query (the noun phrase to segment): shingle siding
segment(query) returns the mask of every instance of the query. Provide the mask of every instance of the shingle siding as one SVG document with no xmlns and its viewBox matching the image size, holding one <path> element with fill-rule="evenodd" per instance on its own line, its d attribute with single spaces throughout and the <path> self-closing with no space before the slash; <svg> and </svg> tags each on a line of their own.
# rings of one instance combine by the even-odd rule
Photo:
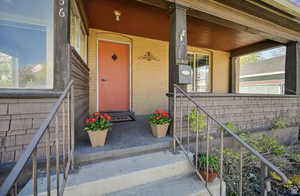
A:
<svg viewBox="0 0 300 196">
<path fill-rule="evenodd" d="M 205 96 L 193 97 L 196 102 L 200 105 L 204 107 L 209 113 L 219 121 L 223 123 L 229 122 L 233 122 L 239 129 L 244 130 L 254 130 L 267 129 L 271 128 L 275 120 L 281 119 L 286 121 L 290 125 L 294 125 L 298 126 L 300 121 L 300 98 L 296 96 L 249 96 L 229 95 L 224 97 L 220 96 Z M 183 98 L 182 107 L 182 116 L 187 116 L 187 100 Z M 180 115 L 180 103 L 178 100 L 177 109 L 177 117 L 181 116 Z M 173 105 L 173 98 L 170 98 L 171 102 L 171 105 Z M 190 103 L 190 111 L 193 106 Z"/>
</svg>

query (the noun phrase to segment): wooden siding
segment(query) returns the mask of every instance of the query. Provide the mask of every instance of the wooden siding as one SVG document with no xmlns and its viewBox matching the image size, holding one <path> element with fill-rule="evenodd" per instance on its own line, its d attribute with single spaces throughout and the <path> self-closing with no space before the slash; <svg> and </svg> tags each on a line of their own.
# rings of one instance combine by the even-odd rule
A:
<svg viewBox="0 0 300 196">
<path fill-rule="evenodd" d="M 85 120 L 88 115 L 89 111 L 89 69 L 87 65 L 81 58 L 74 48 L 70 47 L 70 57 L 71 79 L 74 80 L 74 98 L 75 108 L 74 112 L 75 116 L 75 130 L 76 136 L 75 134 L 76 139 L 77 139 L 82 136 L 83 133 L 84 123 Z"/>
</svg>

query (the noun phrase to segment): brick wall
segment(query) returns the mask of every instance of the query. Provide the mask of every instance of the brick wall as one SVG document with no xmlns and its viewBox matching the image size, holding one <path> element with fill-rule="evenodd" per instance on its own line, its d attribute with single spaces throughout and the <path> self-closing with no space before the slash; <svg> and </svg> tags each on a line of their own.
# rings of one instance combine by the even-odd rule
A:
<svg viewBox="0 0 300 196">
<path fill-rule="evenodd" d="M 239 129 L 244 130 L 255 130 L 264 129 L 272 127 L 274 120 L 279 119 L 285 120 L 289 125 L 298 125 L 300 120 L 300 98 L 296 96 L 284 96 L 242 95 L 227 94 L 227 95 L 210 94 L 204 95 L 194 95 L 192 96 L 195 101 L 206 109 L 210 113 L 219 121 L 224 123 L 229 121 L 234 123 Z M 182 104 L 183 110 L 183 116 L 187 114 L 187 101 L 184 97 Z M 177 116 L 181 115 L 180 114 L 180 103 L 178 100 L 177 109 Z M 173 99 L 174 98 L 170 97 L 170 102 L 171 106 L 173 105 Z M 172 107 L 170 108 L 172 113 Z"/>
<path fill-rule="evenodd" d="M 36 131 L 40 127 L 42 120 L 45 119 L 53 105 L 57 99 L 55 98 L 41 98 L 37 99 L 0 99 L 0 163 L 10 162 L 17 160 L 28 144 L 31 140 Z"/>
</svg>

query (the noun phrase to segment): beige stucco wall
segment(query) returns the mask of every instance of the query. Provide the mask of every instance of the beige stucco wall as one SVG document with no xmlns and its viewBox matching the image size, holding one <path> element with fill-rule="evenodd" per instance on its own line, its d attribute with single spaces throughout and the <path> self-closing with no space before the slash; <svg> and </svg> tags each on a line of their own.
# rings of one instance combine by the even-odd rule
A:
<svg viewBox="0 0 300 196">
<path fill-rule="evenodd" d="M 152 112 L 156 109 L 161 109 L 168 110 L 168 101 L 166 94 L 168 91 L 168 42 L 150 39 L 136 36 L 126 35 L 94 29 L 90 29 L 88 44 L 88 63 L 90 70 L 90 112 L 95 112 L 97 109 L 97 40 L 101 39 L 129 43 L 131 44 L 131 88 L 131 96 L 132 110 L 137 114 L 148 114 Z M 214 81 L 213 80 L 212 90 L 216 92 L 228 92 L 229 54 L 225 52 L 189 47 L 190 51 L 208 52 L 212 58 L 212 70 Z M 150 61 L 139 59 L 142 56 L 149 50 L 157 60 Z"/>
</svg>

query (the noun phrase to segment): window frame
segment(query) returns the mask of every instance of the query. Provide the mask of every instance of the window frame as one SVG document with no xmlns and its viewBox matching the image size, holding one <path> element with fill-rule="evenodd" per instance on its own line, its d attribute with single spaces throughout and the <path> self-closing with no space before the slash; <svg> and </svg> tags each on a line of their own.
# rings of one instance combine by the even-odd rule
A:
<svg viewBox="0 0 300 196">
<path fill-rule="evenodd" d="M 34 93 L 38 92 L 38 94 L 44 94 L 44 92 L 51 92 L 55 91 L 56 88 L 55 83 L 56 77 L 54 73 L 55 73 L 56 64 L 55 63 L 55 40 L 56 34 L 55 30 L 56 18 L 55 19 L 56 1 L 54 0 L 49 0 L 52 5 L 52 14 L 51 12 L 52 17 L 52 21 L 50 25 L 45 27 L 47 30 L 46 35 L 47 33 L 46 42 L 46 54 L 47 52 L 46 59 L 47 69 L 51 66 L 51 70 L 47 72 L 47 78 L 48 80 L 49 75 L 53 75 L 50 82 L 52 83 L 48 89 L 48 87 L 42 88 L 20 88 L 10 87 L 6 88 L 0 87 L 0 96 L 1 98 L 1 94 L 8 95 L 6 94 L 13 92 L 17 92 L 11 94 L 18 94 L 19 91 L 22 94 L 26 94 L 26 95 L 31 92 Z M 52 25 L 52 29 L 48 27 Z M 46 82 L 48 85 L 49 81 L 47 80 Z"/>
<path fill-rule="evenodd" d="M 52 39 L 53 47 L 53 87 L 50 89 L 16 89 L 0 88 L 0 98 L 30 98 L 34 99 L 41 98 L 55 98 L 59 97 L 61 93 L 64 89 L 68 82 L 70 77 L 70 70 L 68 64 L 68 55 L 66 52 L 68 49 L 70 41 L 69 38 L 69 16 L 70 1 L 64 1 L 64 5 L 60 3 L 61 1 L 52 0 L 53 8 L 53 25 L 53 41 Z M 61 66 L 65 64 L 67 66 Z M 58 13 L 62 13 L 61 15 Z"/>
<path fill-rule="evenodd" d="M 82 16 L 80 12 L 79 7 L 76 1 L 77 0 L 71 0 L 70 3 L 70 22 L 69 26 L 70 32 L 70 44 L 77 52 L 85 63 L 87 63 L 87 57 L 88 51 L 87 53 L 88 47 L 88 33 Z M 71 43 L 73 42 L 72 35 L 73 34 L 72 29 L 72 17 L 76 18 L 75 19 L 75 27 L 74 31 L 76 35 L 75 36 L 75 43 Z M 81 38 L 82 32 L 84 36 L 84 50 L 83 52 L 81 51 L 82 47 Z"/>
<path fill-rule="evenodd" d="M 193 65 L 192 70 L 193 76 L 192 78 L 193 80 L 191 84 L 192 86 L 192 91 L 189 92 L 192 93 L 211 93 L 212 91 L 212 53 L 208 51 L 187 51 L 187 55 L 193 55 Z M 201 92 L 195 91 L 197 87 L 196 86 L 196 70 L 195 72 L 196 64 L 196 56 L 199 55 L 207 55 L 209 58 L 209 64 L 208 83 L 208 91 L 206 92 Z"/>
</svg>

